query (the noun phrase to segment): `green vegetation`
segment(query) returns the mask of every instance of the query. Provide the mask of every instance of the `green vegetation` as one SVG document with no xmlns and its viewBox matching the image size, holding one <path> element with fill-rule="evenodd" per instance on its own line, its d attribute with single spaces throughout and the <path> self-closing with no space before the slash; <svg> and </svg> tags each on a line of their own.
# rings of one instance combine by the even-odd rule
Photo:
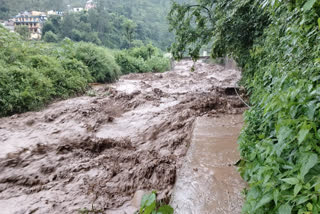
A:
<svg viewBox="0 0 320 214">
<path fill-rule="evenodd" d="M 156 48 L 149 44 L 145 46 L 137 47 L 127 50 L 118 52 L 115 57 L 118 64 L 121 68 L 122 73 L 126 74 L 127 73 L 133 73 L 156 72 L 163 72 L 170 69 L 170 60 L 162 56 L 160 51 Z"/>
<path fill-rule="evenodd" d="M 52 31 L 48 31 L 43 38 L 44 41 L 48 43 L 54 43 L 58 42 L 58 38 L 56 34 L 55 35 Z"/>
<path fill-rule="evenodd" d="M 13 0 L 15 1 L 9 0 L 1 0 L 0 3 L 0 20 L 3 19 L 8 19 L 18 14 L 19 12 L 29 10 L 42 10 L 46 8 L 51 8 L 56 10 L 60 10 L 64 8 L 63 5 L 63 1 L 61 0 Z"/>
<path fill-rule="evenodd" d="M 138 214 L 173 214 L 174 212 L 173 208 L 171 206 L 167 205 L 162 205 L 157 203 L 157 199 L 156 192 L 154 191 L 151 193 L 143 196 L 141 203 L 140 209 Z"/>
<path fill-rule="evenodd" d="M 239 139 L 240 148 L 242 159 L 239 165 L 239 169 L 243 178 L 249 183 L 249 189 L 245 191 L 246 195 L 246 201 L 243 208 L 243 213 L 257 214 L 270 213 L 288 214 L 292 213 L 305 214 L 315 214 L 320 212 L 320 122 L 320 24 L 320 2 L 316 0 L 284 1 L 274 0 L 238 0 L 234 1 L 224 0 L 218 0 L 213 3 L 209 0 L 198 0 L 198 5 L 174 4 L 169 15 L 172 30 L 176 30 L 176 41 L 172 47 L 173 53 L 177 59 L 187 52 L 196 59 L 202 45 L 212 44 L 212 57 L 231 56 L 236 59 L 243 70 L 243 84 L 248 90 L 252 107 L 245 115 L 246 119 L 246 124 Z M 199 37 L 200 30 L 203 37 Z"/>
<path fill-rule="evenodd" d="M 30 38 L 30 34 L 31 35 L 27 26 L 16 26 L 15 28 L 15 32 L 19 34 L 24 40 L 28 40 Z"/>
<path fill-rule="evenodd" d="M 81 43 L 76 43 L 73 54 L 74 58 L 82 62 L 87 66 L 90 73 L 94 78 L 94 81 L 99 83 L 112 82 L 118 79 L 120 73 L 120 69 L 115 60 L 111 52 L 104 48 L 95 46 L 94 44 L 79 42 Z"/>
<path fill-rule="evenodd" d="M 93 9 L 77 13 L 69 13 L 63 17 L 51 17 L 45 24 L 43 30 L 44 39 L 47 33 L 51 32 L 50 34 L 54 33 L 58 39 L 60 41 L 67 37 L 75 41 L 81 41 L 90 42 L 111 48 L 123 49 L 133 47 L 137 41 L 146 44 L 150 42 L 163 49 L 166 49 L 170 44 L 172 36 L 168 31 L 163 12 L 167 8 L 158 7 L 155 5 L 151 5 L 147 7 L 150 3 L 142 8 L 135 8 L 141 4 L 134 4 L 127 2 L 125 4 L 132 4 L 133 8 L 121 7 L 113 8 L 110 4 L 110 0 L 99 1 L 98 9 Z M 129 8 L 132 11 L 140 10 L 139 16 L 132 12 L 128 12 Z M 147 16 L 149 13 L 155 16 L 142 19 L 142 17 Z M 125 3 L 118 2 L 114 5 L 120 5 Z M 163 17 L 157 15 L 163 13 Z M 149 11 L 150 8 L 155 11 Z M 107 7 L 102 5 L 109 5 Z"/>
<path fill-rule="evenodd" d="M 0 116 L 3 116 L 38 109 L 48 102 L 58 98 L 65 98 L 82 93 L 87 89 L 89 82 L 95 82 L 106 83 L 113 82 L 118 79 L 122 69 L 124 73 L 137 72 L 132 64 L 141 59 L 137 56 L 131 56 L 133 61 L 126 64 L 126 70 L 118 65 L 113 55 L 113 52 L 105 48 L 97 46 L 91 43 L 86 43 L 82 42 L 76 43 L 68 39 L 64 40 L 58 44 L 26 41 L 22 40 L 17 34 L 10 33 L 2 27 L 0 27 Z M 147 61 L 142 60 L 143 64 L 149 65 L 141 72 L 164 71 L 161 62 L 169 62 L 161 56 L 153 46 L 141 47 L 141 50 L 153 50 Z M 150 62 L 158 56 L 160 65 Z M 124 51 L 116 53 L 126 55 L 129 51 Z M 139 49 L 133 49 L 132 52 L 136 52 Z"/>
<path fill-rule="evenodd" d="M 62 52 L 58 52 L 59 48 L 53 46 L 22 41 L 19 37 L 7 31 L 1 27 L 0 30 L 0 77 L 0 116 L 31 110 L 38 108 L 52 99 L 60 97 L 67 97 L 82 92 L 86 89 L 88 81 L 92 80 L 91 76 L 87 67 L 84 63 L 70 57 L 66 54 Z"/>
<path fill-rule="evenodd" d="M 171 51 L 174 57 L 178 59 L 186 54 L 197 60 L 199 56 L 199 52 L 203 46 L 211 45 L 212 54 L 213 58 L 222 57 L 227 55 L 231 55 L 243 66 L 243 62 L 250 54 L 250 50 L 255 39 L 261 36 L 264 28 L 268 25 L 268 17 L 262 8 L 260 8 L 256 0 L 234 1 L 225 1 L 197 0 L 198 4 L 183 4 L 173 3 L 172 7 L 168 16 L 170 24 L 170 30 L 176 34 L 175 41 L 171 47 Z"/>
<path fill-rule="evenodd" d="M 50 31 L 57 35 L 58 41 L 62 41 L 66 36 L 74 41 L 81 41 L 90 42 L 110 48 L 120 49 L 132 47 L 136 40 L 141 41 L 145 44 L 151 43 L 160 49 L 165 50 L 169 47 L 173 40 L 173 36 L 168 30 L 168 24 L 166 18 L 168 12 L 171 4 L 171 0 L 96 0 L 97 5 L 97 9 L 93 9 L 88 12 L 74 13 L 67 12 L 74 7 L 84 7 L 87 0 L 1 0 L 0 7 L 0 19 L 6 20 L 15 16 L 20 12 L 25 11 L 36 10 L 41 11 L 54 10 L 65 11 L 65 16 L 64 20 L 58 17 L 52 17 L 44 27 L 43 35 Z"/>
</svg>

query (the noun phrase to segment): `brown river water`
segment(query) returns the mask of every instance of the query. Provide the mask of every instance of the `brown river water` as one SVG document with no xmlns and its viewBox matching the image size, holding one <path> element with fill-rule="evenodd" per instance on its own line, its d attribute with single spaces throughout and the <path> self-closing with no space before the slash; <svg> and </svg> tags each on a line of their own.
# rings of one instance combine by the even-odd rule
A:
<svg viewBox="0 0 320 214">
<path fill-rule="evenodd" d="M 239 157 L 236 151 L 236 139 L 241 126 L 241 114 L 246 108 L 232 90 L 241 77 L 241 72 L 218 65 L 208 64 L 202 61 L 197 62 L 195 71 L 191 72 L 193 61 L 184 60 L 177 63 L 171 71 L 160 74 L 149 73 L 143 74 L 131 74 L 124 76 L 115 84 L 92 86 L 91 93 L 96 96 L 83 96 L 56 102 L 37 112 L 30 112 L 0 119 L 0 214 L 49 213 L 76 213 L 85 208 L 106 213 L 133 214 L 139 206 L 139 201 L 143 193 L 157 189 L 159 199 L 168 202 L 172 199 L 172 205 L 177 207 L 177 213 L 237 213 L 241 203 L 240 189 L 244 186 L 233 166 Z M 207 207 L 215 211 L 203 211 Z M 193 208 L 188 207 L 189 201 Z"/>
</svg>

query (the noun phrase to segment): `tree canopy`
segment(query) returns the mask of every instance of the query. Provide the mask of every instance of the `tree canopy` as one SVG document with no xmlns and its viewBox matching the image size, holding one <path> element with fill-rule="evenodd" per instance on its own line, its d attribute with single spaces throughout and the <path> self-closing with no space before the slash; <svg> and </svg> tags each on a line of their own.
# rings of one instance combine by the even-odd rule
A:
<svg viewBox="0 0 320 214">
<path fill-rule="evenodd" d="M 168 31 L 168 22 L 166 18 L 170 8 L 171 0 L 96 0 L 97 8 L 89 11 L 76 14 L 67 14 L 62 21 L 54 16 L 44 27 L 44 33 L 50 31 L 56 34 L 60 40 L 68 37 L 75 41 L 86 41 L 112 48 L 127 48 L 134 44 L 140 43 L 140 41 L 145 44 L 151 42 L 156 46 L 164 50 L 168 48 L 173 41 L 173 34 Z M 68 13 L 68 9 L 75 7 L 84 7 L 87 0 L 17 0 L 13 1 L 9 0 L 0 0 L 0 19 L 7 19 L 18 14 L 19 12 L 27 10 L 60 10 Z"/>
<path fill-rule="evenodd" d="M 254 39 L 262 35 L 264 29 L 268 24 L 268 17 L 263 9 L 257 6 L 258 2 L 253 0 L 235 1 L 224 1 L 199 0 L 187 3 L 183 3 L 173 2 L 168 18 L 170 26 L 170 31 L 173 31 L 175 35 L 175 41 L 171 47 L 171 50 L 175 58 L 180 58 L 185 54 L 189 55 L 195 59 L 199 58 L 199 52 L 203 46 L 211 46 L 212 53 L 213 57 L 221 57 L 228 54 L 240 60 L 240 55 L 248 55 L 250 48 L 253 44 Z"/>
</svg>

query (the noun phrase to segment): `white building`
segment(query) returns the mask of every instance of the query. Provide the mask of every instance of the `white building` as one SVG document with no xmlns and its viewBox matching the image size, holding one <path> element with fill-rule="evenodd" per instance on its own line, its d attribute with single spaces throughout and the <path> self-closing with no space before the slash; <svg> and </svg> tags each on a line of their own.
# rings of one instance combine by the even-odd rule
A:
<svg viewBox="0 0 320 214">
<path fill-rule="evenodd" d="M 43 24 L 47 19 L 47 16 L 45 12 L 36 11 L 32 11 L 30 12 L 26 11 L 22 13 L 20 13 L 14 17 L 13 21 L 14 23 L 14 27 L 21 26 L 27 26 L 29 30 L 31 39 L 41 39 L 42 30 Z"/>
<path fill-rule="evenodd" d="M 70 11 L 75 12 L 80 12 L 84 10 L 84 8 L 80 7 L 76 8 L 72 8 L 72 10 Z"/>
<path fill-rule="evenodd" d="M 51 11 L 47 11 L 47 15 L 49 16 L 53 15 L 62 16 L 63 14 L 63 12 L 59 11 L 49 10 Z"/>
</svg>

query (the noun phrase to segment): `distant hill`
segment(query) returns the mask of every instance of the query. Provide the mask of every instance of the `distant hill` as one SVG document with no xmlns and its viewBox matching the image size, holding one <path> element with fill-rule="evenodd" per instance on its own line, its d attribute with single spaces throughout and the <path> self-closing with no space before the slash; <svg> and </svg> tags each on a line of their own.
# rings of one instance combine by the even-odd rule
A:
<svg viewBox="0 0 320 214">
<path fill-rule="evenodd" d="M 91 19 L 94 15 L 97 21 L 88 20 L 89 15 L 71 15 L 68 18 L 69 23 L 64 23 L 60 22 L 61 26 L 54 26 L 56 30 L 48 28 L 56 33 L 62 39 L 68 37 L 74 40 L 87 41 L 113 48 L 125 48 L 133 41 L 137 42 L 141 41 L 145 43 L 151 42 L 158 47 L 164 50 L 170 45 L 173 40 L 173 35 L 168 32 L 167 15 L 170 9 L 171 4 L 171 0 L 96 0 L 98 6 L 96 12 L 92 12 Z M 22 11 L 29 10 L 41 10 L 39 11 L 51 10 L 68 11 L 67 4 L 71 7 L 84 7 L 87 0 L 0 0 L 0 19 L 7 19 L 17 14 Z M 132 26 L 134 32 L 130 32 Z M 72 29 L 74 34 L 71 34 Z M 126 39 L 131 41 L 125 41 Z"/>
</svg>

